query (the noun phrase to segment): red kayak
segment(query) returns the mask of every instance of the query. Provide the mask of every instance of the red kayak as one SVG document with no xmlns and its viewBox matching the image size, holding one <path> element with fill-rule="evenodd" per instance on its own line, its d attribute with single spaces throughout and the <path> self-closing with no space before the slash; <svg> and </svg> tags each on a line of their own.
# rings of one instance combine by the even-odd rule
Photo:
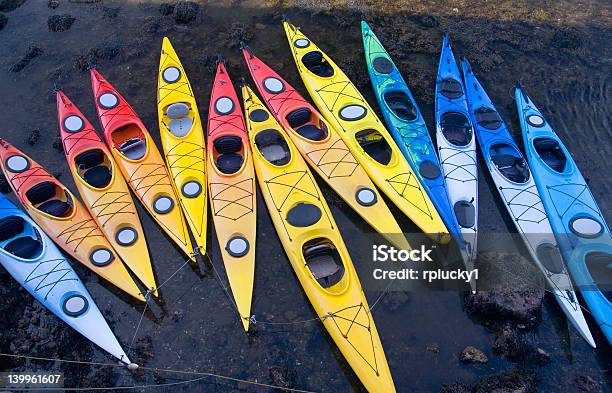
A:
<svg viewBox="0 0 612 393">
<path fill-rule="evenodd" d="M 136 208 L 128 187 L 109 150 L 91 124 L 73 102 L 62 92 L 58 91 L 56 95 L 58 118 L 60 133 L 66 158 L 76 185 L 83 200 L 90 213 L 122 260 L 149 290 L 156 286 L 146 241 Z"/>
<path fill-rule="evenodd" d="M 163 159 L 145 126 L 130 105 L 104 77 L 93 68 L 91 74 L 92 86 L 99 118 L 101 123 L 106 141 L 117 164 L 133 191 L 156 221 L 180 248 L 189 256 L 193 258 L 194 250 L 187 229 L 186 223 L 171 182 Z"/>
<path fill-rule="evenodd" d="M 235 90 L 223 63 L 219 62 L 211 96 L 208 123 L 207 158 L 209 191 L 214 223 L 226 271 L 233 295 L 241 317 L 244 329 L 248 330 L 254 279 L 256 226 L 255 176 L 249 142 L 242 110 Z"/>
</svg>

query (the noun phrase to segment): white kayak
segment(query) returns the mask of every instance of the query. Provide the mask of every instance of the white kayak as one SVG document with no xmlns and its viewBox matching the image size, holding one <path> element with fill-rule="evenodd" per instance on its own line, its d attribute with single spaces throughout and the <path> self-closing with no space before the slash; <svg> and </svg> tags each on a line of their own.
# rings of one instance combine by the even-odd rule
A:
<svg viewBox="0 0 612 393">
<path fill-rule="evenodd" d="M 53 313 L 92 342 L 121 361 L 127 364 L 131 363 L 92 298 L 71 266 L 56 246 L 32 220 L 5 197 L 0 194 L 0 263 L 28 292 Z"/>
</svg>

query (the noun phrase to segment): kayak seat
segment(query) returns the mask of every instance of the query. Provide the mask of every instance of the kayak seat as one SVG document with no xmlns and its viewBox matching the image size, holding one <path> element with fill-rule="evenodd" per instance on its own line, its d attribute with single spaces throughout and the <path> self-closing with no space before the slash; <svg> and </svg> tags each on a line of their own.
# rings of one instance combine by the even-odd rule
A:
<svg viewBox="0 0 612 393">
<path fill-rule="evenodd" d="M 383 98 L 389 108 L 395 115 L 401 119 L 408 121 L 413 121 L 417 119 L 418 115 L 417 110 L 409 96 L 405 92 L 399 91 L 389 91 L 384 94 Z"/>
<path fill-rule="evenodd" d="M 109 168 L 105 166 L 97 166 L 87 170 L 83 173 L 83 177 L 88 184 L 93 187 L 98 188 L 103 188 L 107 186 L 110 182 L 112 178 L 112 174 Z"/>
<path fill-rule="evenodd" d="M 258 149 L 264 158 L 270 163 L 277 166 L 286 165 L 291 159 L 291 153 L 286 141 L 282 135 L 277 130 L 269 129 L 258 133 L 255 138 L 255 142 Z"/>
<path fill-rule="evenodd" d="M 3 242 L 14 237 L 19 234 L 23 232 L 24 228 L 24 222 L 23 218 L 16 216 L 8 216 L 10 217 L 5 217 L 0 220 L 0 242 Z"/>
<path fill-rule="evenodd" d="M 447 112 L 442 115 L 440 122 L 442 132 L 448 142 L 456 146 L 465 146 L 469 144 L 472 138 L 472 130 L 469 121 L 462 113 L 454 112 Z"/>
<path fill-rule="evenodd" d="M 302 62 L 306 68 L 307 68 L 313 73 L 321 77 L 330 77 L 334 75 L 334 71 L 332 66 L 326 61 L 320 51 L 312 51 L 305 54 L 302 58 Z"/>
<path fill-rule="evenodd" d="M 529 178 L 529 171 L 525 162 L 522 158 L 507 154 L 498 154 L 491 157 L 494 164 L 502 174 L 505 177 L 509 180 L 518 183 L 525 183 Z"/>
<path fill-rule="evenodd" d="M 227 174 L 236 173 L 241 168 L 245 158 L 240 154 L 238 154 L 242 148 L 242 139 L 237 136 L 223 136 L 214 140 L 213 144 L 216 151 L 220 153 L 216 160 L 216 166 L 222 173 Z"/>
<path fill-rule="evenodd" d="M 588 255 L 585 260 L 586 266 L 593 280 L 608 302 L 612 302 L 612 255 L 602 252 L 595 252 Z"/>
<path fill-rule="evenodd" d="M 383 165 L 387 165 L 391 159 L 391 149 L 387 142 L 377 130 L 370 129 L 360 131 L 355 134 L 355 138 L 364 151 L 374 160 Z"/>
<path fill-rule="evenodd" d="M 502 121 L 497 112 L 491 108 L 485 107 L 484 106 L 475 110 L 475 114 L 477 123 L 481 126 L 487 129 L 494 130 L 500 127 Z"/>
<path fill-rule="evenodd" d="M 31 203 L 36 206 L 37 209 L 50 215 L 57 217 L 61 217 L 66 215 L 70 211 L 72 207 L 70 203 L 57 199 L 56 194 L 56 186 L 53 182 L 47 181 L 38 184 L 29 189 L 26 193 L 26 196 Z"/>
<path fill-rule="evenodd" d="M 323 288 L 328 288 L 338 283 L 344 275 L 344 268 L 339 255 L 336 249 L 328 243 L 308 244 L 313 241 L 307 243 L 303 248 L 303 253 L 306 264 L 313 276 Z"/>
<path fill-rule="evenodd" d="M 556 140 L 547 138 L 536 138 L 533 143 L 535 149 L 539 156 L 549 167 L 557 172 L 561 173 L 564 171 L 567 161 L 565 154 Z"/>
<path fill-rule="evenodd" d="M 466 228 L 470 228 L 475 225 L 476 213 L 475 207 L 472 203 L 468 201 L 463 200 L 455 203 L 454 207 L 454 211 L 458 222 L 462 227 Z"/>
<path fill-rule="evenodd" d="M 458 81 L 452 78 L 444 79 L 440 82 L 439 90 L 442 95 L 450 99 L 455 99 L 460 97 L 463 95 L 463 91 L 462 84 Z"/>
<path fill-rule="evenodd" d="M 188 105 L 184 103 L 175 103 L 170 105 L 166 109 L 166 115 L 171 119 L 168 125 L 168 129 L 174 136 L 179 137 L 183 137 L 187 135 L 191 129 L 193 125 L 193 119 L 189 117 L 190 109 Z"/>
<path fill-rule="evenodd" d="M 319 141 L 325 139 L 327 136 L 327 131 L 324 125 L 320 128 L 312 124 L 306 124 L 310 121 L 312 112 L 307 108 L 300 108 L 293 111 L 286 116 L 286 118 L 289 124 L 298 134 L 307 139 L 315 141 Z"/>
<path fill-rule="evenodd" d="M 31 259 L 39 254 L 42 247 L 40 242 L 28 236 L 24 236 L 13 240 L 4 246 L 5 250 L 10 253 L 24 259 Z"/>
<path fill-rule="evenodd" d="M 146 153 L 146 143 L 144 139 L 136 137 L 137 138 L 130 138 L 120 144 L 119 149 L 122 154 L 127 158 L 133 160 L 138 160 L 142 158 Z"/>
<path fill-rule="evenodd" d="M 538 245 L 536 249 L 536 254 L 539 260 L 546 269 L 552 273 L 557 274 L 563 273 L 565 270 L 565 266 L 562 257 L 558 248 L 550 243 L 543 243 Z"/>
<path fill-rule="evenodd" d="M 111 169 L 104 165 L 103 166 L 105 155 L 99 148 L 82 153 L 75 158 L 75 162 L 78 166 L 80 170 L 84 171 L 82 175 L 83 179 L 91 186 L 97 188 L 102 188 L 108 185 L 112 177 Z"/>
</svg>

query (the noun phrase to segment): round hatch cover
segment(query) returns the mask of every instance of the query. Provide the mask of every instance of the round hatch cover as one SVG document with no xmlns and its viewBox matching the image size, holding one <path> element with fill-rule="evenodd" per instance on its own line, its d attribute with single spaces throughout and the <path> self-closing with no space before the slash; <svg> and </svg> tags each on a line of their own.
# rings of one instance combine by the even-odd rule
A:
<svg viewBox="0 0 612 393">
<path fill-rule="evenodd" d="M 106 248 L 98 248 L 91 253 L 90 257 L 90 261 L 96 266 L 105 266 L 109 264 L 114 260 L 114 256 L 110 250 Z"/>
<path fill-rule="evenodd" d="M 160 214 L 165 214 L 169 212 L 173 209 L 174 205 L 174 202 L 170 197 L 163 195 L 157 198 L 154 202 L 153 207 L 156 212 Z"/>
<path fill-rule="evenodd" d="M 181 76 L 181 72 L 177 67 L 171 66 L 172 67 L 167 67 L 162 73 L 162 78 L 168 83 L 173 83 L 177 82 L 180 78 Z"/>
<path fill-rule="evenodd" d="M 364 187 L 364 188 L 359 189 L 356 194 L 356 199 L 359 204 L 363 206 L 370 206 L 374 205 L 377 201 L 377 195 L 372 189 Z"/>
<path fill-rule="evenodd" d="M 367 111 L 365 107 L 357 104 L 350 104 L 340 109 L 339 114 L 340 118 L 346 121 L 354 121 L 362 119 L 366 115 Z"/>
<path fill-rule="evenodd" d="M 19 155 L 13 155 L 6 160 L 6 165 L 9 171 L 16 173 L 22 172 L 28 169 L 30 164 L 28 159 L 23 156 Z"/>
<path fill-rule="evenodd" d="M 88 300 L 83 296 L 79 294 L 72 294 L 64 299 L 63 303 L 62 308 L 65 314 L 72 317 L 77 317 L 84 314 L 88 308 Z"/>
<path fill-rule="evenodd" d="M 130 227 L 124 227 L 117 232 L 116 237 L 116 242 L 123 246 L 127 246 L 132 245 L 136 241 L 138 237 L 138 233 L 134 228 Z"/>
<path fill-rule="evenodd" d="M 202 187 L 200 183 L 194 180 L 192 180 L 183 184 L 181 191 L 184 196 L 188 198 L 194 198 L 198 196 L 202 191 Z"/>
<path fill-rule="evenodd" d="M 393 70 L 393 65 L 387 58 L 383 57 L 376 57 L 372 63 L 374 69 L 378 72 L 382 74 L 388 74 L 392 72 Z"/>
<path fill-rule="evenodd" d="M 319 207 L 309 203 L 299 203 L 288 211 L 286 218 L 287 222 L 295 227 L 308 227 L 314 224 L 320 220 L 322 213 Z"/>
<path fill-rule="evenodd" d="M 108 92 L 103 94 L 99 96 L 98 101 L 99 104 L 102 108 L 107 109 L 112 109 L 114 108 L 118 105 L 119 101 L 118 97 L 113 93 Z"/>
<path fill-rule="evenodd" d="M 248 240 L 241 236 L 234 236 L 227 242 L 225 250 L 232 256 L 235 257 L 241 257 L 247 254 L 249 250 L 250 246 Z"/>
<path fill-rule="evenodd" d="M 64 128 L 67 132 L 71 132 L 72 133 L 81 131 L 84 127 L 84 122 L 82 118 L 76 115 L 72 115 L 67 117 L 64 119 Z"/>
<path fill-rule="evenodd" d="M 602 224 L 598 221 L 590 217 L 578 217 L 571 220 L 569 225 L 572 232 L 578 236 L 586 238 L 594 238 L 599 236 L 603 232 L 603 228 Z"/>
<path fill-rule="evenodd" d="M 294 43 L 295 46 L 299 48 L 305 48 L 309 46 L 310 45 L 310 41 L 309 40 L 304 38 L 299 38 L 301 39 L 297 39 Z"/>
<path fill-rule="evenodd" d="M 234 102 L 228 97 L 220 97 L 215 103 L 215 109 L 217 113 L 222 115 L 231 113 L 234 109 Z"/>
<path fill-rule="evenodd" d="M 268 92 L 276 94 L 281 92 L 284 91 L 285 87 L 282 81 L 274 77 L 267 77 L 263 82 L 263 84 L 265 88 Z"/>
<path fill-rule="evenodd" d="M 527 122 L 531 125 L 535 127 L 540 127 L 544 126 L 545 122 L 544 118 L 538 115 L 534 114 L 531 115 L 527 117 Z"/>
</svg>

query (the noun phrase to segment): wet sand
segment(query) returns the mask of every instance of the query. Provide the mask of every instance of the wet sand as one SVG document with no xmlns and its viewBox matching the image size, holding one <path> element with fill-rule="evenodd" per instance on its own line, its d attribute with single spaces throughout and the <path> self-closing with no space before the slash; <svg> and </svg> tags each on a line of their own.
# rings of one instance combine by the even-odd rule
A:
<svg viewBox="0 0 612 393">
<path fill-rule="evenodd" d="M 434 83 L 442 32 L 450 32 L 456 56 L 467 55 L 478 76 L 519 142 L 520 134 L 512 92 L 515 81 L 519 80 L 568 146 L 609 222 L 612 218 L 611 185 L 607 163 L 612 155 L 611 96 L 610 3 L 601 1 L 577 5 L 565 1 L 543 5 L 520 2 L 414 2 L 404 8 L 379 1 L 364 2 L 260 1 L 201 3 L 196 13 L 180 12 L 169 4 L 113 1 L 93 2 L 59 0 L 55 1 L 0 1 L 0 11 L 6 15 L 6 25 L 0 32 L 0 134 L 53 172 L 72 190 L 76 191 L 62 153 L 57 148 L 58 131 L 53 88 L 60 87 L 98 127 L 87 68 L 93 65 L 118 88 L 142 118 L 159 146 L 155 94 L 161 37 L 169 36 L 191 80 L 203 119 L 206 115 L 217 53 L 225 55 L 233 81 L 249 77 L 237 45 L 246 40 L 255 53 L 305 95 L 288 49 L 280 18 L 284 14 L 335 59 L 376 109 L 364 62 L 359 21 L 366 18 L 404 74 L 432 130 Z M 391 292 L 373 312 L 398 392 L 439 392 L 445 384 L 459 382 L 483 391 L 508 379 L 541 392 L 610 391 L 612 354 L 601 333 L 590 324 L 600 348 L 593 350 L 568 325 L 553 298 L 547 295 L 533 324 L 477 318 L 465 312 L 462 295 L 455 292 L 415 293 Z M 284 386 L 323 392 L 364 391 L 319 322 L 287 325 L 255 324 L 246 336 L 215 274 L 215 268 L 226 282 L 213 231 L 209 235 L 214 268 L 202 260 L 197 267 L 184 267 L 161 291 L 161 301 L 153 303 L 146 313 L 130 354 L 132 360 L 146 367 L 204 371 Z M 0 273 L 1 351 L 50 357 L 109 363 L 109 357 L 49 314 L 1 269 Z M 259 321 L 284 322 L 312 319 L 314 314 L 284 254 L 260 195 L 255 293 L 252 310 Z M 62 370 L 66 376 L 66 386 L 102 387 L 168 383 L 188 378 L 172 373 L 141 371 L 132 374 L 120 368 L 0 358 L 0 371 Z M 127 351 L 143 309 L 78 264 L 74 266 Z M 322 187 L 359 271 L 365 273 L 366 257 L 354 252 L 370 230 L 328 187 Z M 160 282 L 182 265 L 183 258 L 143 209 L 139 210 Z M 500 208 L 490 177 L 480 172 L 480 227 L 482 232 L 505 232 L 511 228 Z M 497 347 L 507 325 L 516 334 L 548 353 L 550 359 L 511 359 Z M 206 392 L 267 391 L 243 384 L 207 378 L 195 384 L 164 388 L 168 392 Z M 487 364 L 463 364 L 459 355 L 467 345 L 481 349 L 489 359 Z M 416 228 L 405 218 L 400 224 L 408 232 Z M 381 293 L 367 292 L 371 304 Z M 505 378 L 499 374 L 521 370 Z"/>
</svg>

